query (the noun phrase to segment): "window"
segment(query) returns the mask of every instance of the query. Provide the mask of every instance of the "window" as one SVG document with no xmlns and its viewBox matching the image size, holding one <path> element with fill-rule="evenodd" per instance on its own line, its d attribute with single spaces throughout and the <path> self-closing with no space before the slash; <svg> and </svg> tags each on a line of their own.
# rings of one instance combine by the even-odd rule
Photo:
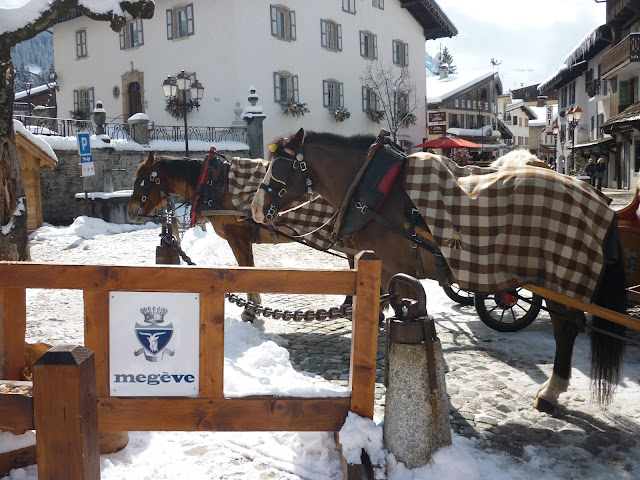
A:
<svg viewBox="0 0 640 480">
<path fill-rule="evenodd" d="M 166 16 L 167 38 L 169 40 L 190 36 L 194 34 L 194 17 L 193 4 L 188 4 L 188 5 L 166 10 Z"/>
<path fill-rule="evenodd" d="M 142 25 L 142 19 L 136 18 L 127 23 L 127 25 L 121 29 L 119 36 L 120 42 L 120 49 L 123 50 L 140 46 L 144 44 L 144 41 Z"/>
<path fill-rule="evenodd" d="M 408 44 L 405 43 L 400 40 L 392 40 L 393 58 L 393 63 L 397 65 L 404 66 L 408 66 L 409 64 Z"/>
<path fill-rule="evenodd" d="M 298 80 L 298 76 L 290 74 L 289 72 L 282 71 L 273 73 L 274 83 L 274 101 L 277 103 L 287 103 L 291 101 L 295 103 L 299 103 Z"/>
<path fill-rule="evenodd" d="M 619 105 L 626 105 L 630 103 L 630 85 L 629 81 L 620 81 L 619 84 Z"/>
<path fill-rule="evenodd" d="M 321 46 L 329 50 L 336 51 L 342 51 L 342 30 L 341 25 L 329 20 L 325 20 L 321 19 Z"/>
<path fill-rule="evenodd" d="M 525 128 L 529 126 L 529 121 L 528 117 L 525 117 L 524 120 L 524 126 Z"/>
<path fill-rule="evenodd" d="M 384 0 L 373 0 L 372 3 L 373 7 L 378 8 L 382 10 L 384 9 Z"/>
<path fill-rule="evenodd" d="M 74 112 L 77 113 L 83 112 L 86 116 L 86 118 L 90 118 L 90 116 L 93 112 L 94 108 L 94 88 L 92 87 L 90 88 L 74 90 L 73 89 L 74 108 Z"/>
<path fill-rule="evenodd" d="M 401 119 L 409 113 L 408 104 L 408 97 L 406 93 L 400 91 L 394 93 L 394 104 L 396 113 L 399 119 Z"/>
<path fill-rule="evenodd" d="M 296 40 L 296 24 L 295 11 L 290 10 L 286 7 L 282 6 L 270 5 L 271 27 L 271 35 L 279 39 L 290 41 Z"/>
<path fill-rule="evenodd" d="M 332 110 L 339 108 L 344 106 L 344 92 L 343 83 L 335 80 L 323 80 L 323 106 Z"/>
<path fill-rule="evenodd" d="M 356 12 L 355 0 L 342 0 L 342 10 L 349 13 L 355 14 Z"/>
<path fill-rule="evenodd" d="M 374 90 L 366 86 L 362 86 L 362 111 L 367 112 L 381 110 L 381 106 L 377 95 Z"/>
<path fill-rule="evenodd" d="M 514 115 L 512 117 L 512 125 L 517 126 L 518 126 L 518 117 Z"/>
<path fill-rule="evenodd" d="M 360 53 L 362 57 L 369 59 L 378 59 L 377 46 L 377 36 L 367 31 L 360 31 Z"/>
<path fill-rule="evenodd" d="M 79 58 L 87 57 L 87 50 L 86 31 L 87 30 L 84 29 L 76 31 L 76 57 Z"/>
</svg>

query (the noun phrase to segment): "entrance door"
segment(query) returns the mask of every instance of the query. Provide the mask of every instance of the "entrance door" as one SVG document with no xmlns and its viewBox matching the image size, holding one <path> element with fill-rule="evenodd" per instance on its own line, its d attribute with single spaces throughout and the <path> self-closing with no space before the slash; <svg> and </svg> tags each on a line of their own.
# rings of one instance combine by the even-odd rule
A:
<svg viewBox="0 0 640 480">
<path fill-rule="evenodd" d="M 139 82 L 134 82 L 129 84 L 128 89 L 128 115 L 129 117 L 137 113 L 142 112 L 142 105 L 141 88 Z"/>
</svg>

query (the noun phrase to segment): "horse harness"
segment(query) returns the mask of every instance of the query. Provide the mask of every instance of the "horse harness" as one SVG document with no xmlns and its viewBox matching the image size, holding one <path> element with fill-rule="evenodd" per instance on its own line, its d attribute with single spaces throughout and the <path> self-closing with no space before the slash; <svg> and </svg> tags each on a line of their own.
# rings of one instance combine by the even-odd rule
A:
<svg viewBox="0 0 640 480">
<path fill-rule="evenodd" d="M 389 132 L 382 130 L 363 158 L 361 166 L 348 191 L 338 213 L 331 236 L 332 241 L 336 243 L 344 236 L 351 237 L 372 219 L 410 241 L 416 271 L 419 277 L 425 277 L 418 248 L 424 248 L 434 256 L 438 274 L 438 281 L 443 286 L 449 284 L 450 274 L 444 258 L 436 245 L 426 242 L 417 235 L 416 228 L 421 216 L 406 194 L 404 212 L 408 228 L 399 226 L 377 213 L 394 183 L 400 178 L 407 157 L 399 146 L 392 142 L 389 137 Z M 271 179 L 279 184 L 279 190 L 263 182 L 259 187 L 272 195 L 272 201 L 264 207 L 266 219 L 272 220 L 278 215 L 278 205 L 286 194 L 293 171 L 299 168 L 304 176 L 308 199 L 313 199 L 312 184 L 302 150 L 304 144 L 304 140 L 297 151 L 287 147 L 281 148 L 281 155 L 273 160 L 271 168 Z M 273 145 L 273 152 L 277 153 L 278 147 Z"/>
</svg>

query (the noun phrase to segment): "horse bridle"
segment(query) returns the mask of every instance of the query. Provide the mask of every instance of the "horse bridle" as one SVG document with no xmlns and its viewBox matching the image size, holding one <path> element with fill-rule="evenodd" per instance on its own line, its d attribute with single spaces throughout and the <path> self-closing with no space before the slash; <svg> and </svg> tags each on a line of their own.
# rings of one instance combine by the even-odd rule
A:
<svg viewBox="0 0 640 480">
<path fill-rule="evenodd" d="M 271 172 L 271 179 L 281 185 L 282 185 L 278 190 L 270 185 L 262 182 L 259 187 L 272 196 L 272 201 L 267 205 L 263 205 L 263 211 L 266 210 L 265 217 L 268 220 L 273 221 L 278 213 L 278 205 L 287 193 L 287 188 L 293 172 L 299 168 L 305 177 L 305 185 L 307 189 L 306 197 L 308 201 L 313 201 L 314 197 L 312 189 L 312 182 L 307 173 L 307 164 L 304 160 L 304 156 L 302 152 L 302 144 L 297 152 L 290 148 L 286 147 L 282 147 L 283 154 L 277 157 L 273 160 L 270 168 Z"/>
<path fill-rule="evenodd" d="M 161 199 L 166 197 L 166 193 L 162 185 L 160 177 L 155 169 L 148 169 L 143 167 L 140 170 L 141 175 L 137 177 L 134 183 L 134 187 L 131 198 L 139 201 L 140 205 L 138 209 L 138 216 L 142 216 L 144 207 L 154 183 L 159 187 Z M 137 195 L 136 190 L 142 191 L 142 195 Z"/>
</svg>

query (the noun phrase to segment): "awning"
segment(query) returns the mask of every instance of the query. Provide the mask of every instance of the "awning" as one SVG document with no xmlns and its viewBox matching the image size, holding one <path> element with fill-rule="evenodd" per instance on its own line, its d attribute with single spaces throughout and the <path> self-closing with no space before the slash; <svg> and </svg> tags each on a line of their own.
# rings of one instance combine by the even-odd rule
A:
<svg viewBox="0 0 640 480">
<path fill-rule="evenodd" d="M 580 144 L 575 145 L 574 148 L 578 149 L 581 148 L 591 147 L 596 146 L 610 142 L 615 142 L 614 138 L 608 135 L 604 136 L 606 137 L 592 141 Z"/>
</svg>

